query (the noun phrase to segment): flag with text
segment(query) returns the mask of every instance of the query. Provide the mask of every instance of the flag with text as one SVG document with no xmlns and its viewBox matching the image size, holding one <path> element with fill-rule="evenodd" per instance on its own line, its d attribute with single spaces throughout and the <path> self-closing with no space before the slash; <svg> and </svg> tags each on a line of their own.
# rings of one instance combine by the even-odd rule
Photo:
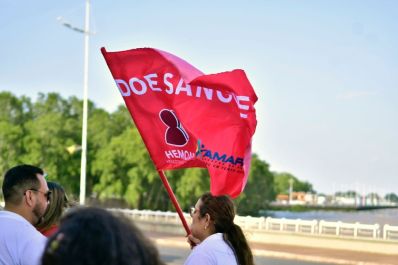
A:
<svg viewBox="0 0 398 265">
<path fill-rule="evenodd" d="M 116 52 L 107 52 L 103 47 L 101 50 L 118 88 L 137 127 L 155 165 L 158 170 L 165 170 L 181 168 L 198 167 L 207 168 L 210 176 L 211 191 L 214 195 L 227 194 L 233 197 L 238 196 L 243 190 L 248 178 L 251 158 L 251 140 L 256 128 L 256 116 L 254 107 L 257 97 L 243 70 L 236 70 L 214 74 L 206 75 L 182 59 L 169 53 L 154 48 L 142 48 Z"/>
</svg>

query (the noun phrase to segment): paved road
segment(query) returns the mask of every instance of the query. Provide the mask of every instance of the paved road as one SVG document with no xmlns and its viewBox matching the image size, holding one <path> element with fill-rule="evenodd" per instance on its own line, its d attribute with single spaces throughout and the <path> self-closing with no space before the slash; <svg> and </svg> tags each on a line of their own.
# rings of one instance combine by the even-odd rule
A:
<svg viewBox="0 0 398 265">
<path fill-rule="evenodd" d="M 182 265 L 189 254 L 190 250 L 178 247 L 172 247 L 158 246 L 159 251 L 162 259 L 164 261 L 169 265 Z M 313 262 L 301 261 L 285 259 L 280 259 L 264 257 L 255 257 L 255 264 L 258 265 L 322 265 L 333 265 L 330 263 L 317 263 Z"/>
</svg>

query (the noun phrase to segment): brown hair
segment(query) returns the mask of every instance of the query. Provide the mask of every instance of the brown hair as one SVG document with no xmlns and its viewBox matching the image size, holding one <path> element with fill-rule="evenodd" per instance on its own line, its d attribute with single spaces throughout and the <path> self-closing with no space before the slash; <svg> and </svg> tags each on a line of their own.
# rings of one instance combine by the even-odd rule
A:
<svg viewBox="0 0 398 265">
<path fill-rule="evenodd" d="M 37 229 L 42 230 L 47 230 L 53 225 L 58 223 L 64 211 L 69 205 L 68 199 L 64 190 L 59 184 L 52 182 L 47 182 L 48 187 L 51 192 L 50 197 L 50 202 L 44 215 L 42 220 L 36 227 Z"/>
<path fill-rule="evenodd" d="M 216 233 L 223 233 L 223 237 L 226 243 L 231 246 L 234 252 L 239 265 L 253 265 L 253 256 L 250 248 L 243 232 L 238 225 L 234 224 L 235 210 L 233 202 L 229 196 L 224 195 L 218 196 L 214 196 L 210 193 L 206 193 L 201 196 L 200 214 L 203 218 L 207 213 L 214 222 Z"/>
</svg>

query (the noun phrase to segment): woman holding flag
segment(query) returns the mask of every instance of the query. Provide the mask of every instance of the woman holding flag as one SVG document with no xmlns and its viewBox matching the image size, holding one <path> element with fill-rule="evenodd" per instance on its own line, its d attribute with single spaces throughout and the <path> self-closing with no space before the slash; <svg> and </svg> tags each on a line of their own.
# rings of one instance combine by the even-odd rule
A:
<svg viewBox="0 0 398 265">
<path fill-rule="evenodd" d="M 234 205 L 231 199 L 226 195 L 218 196 L 214 196 L 210 193 L 205 193 L 200 198 L 194 207 L 192 207 L 190 213 L 192 218 L 191 233 L 188 237 L 188 241 L 193 248 L 192 252 L 186 260 L 185 265 L 219 265 L 223 264 L 240 265 L 253 265 L 253 255 L 245 237 L 240 227 L 233 222 L 235 215 Z"/>
</svg>

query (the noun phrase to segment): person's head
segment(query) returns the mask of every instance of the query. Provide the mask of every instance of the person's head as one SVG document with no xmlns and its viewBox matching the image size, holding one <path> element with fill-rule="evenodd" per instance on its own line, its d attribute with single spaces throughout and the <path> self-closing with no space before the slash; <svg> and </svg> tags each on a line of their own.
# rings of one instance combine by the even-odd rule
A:
<svg viewBox="0 0 398 265">
<path fill-rule="evenodd" d="M 215 233 L 223 233 L 229 229 L 234 223 L 235 212 L 234 205 L 232 201 L 229 197 L 224 195 L 220 196 L 214 196 L 210 193 L 205 193 L 200 197 L 195 206 L 191 209 L 192 221 L 191 229 L 192 235 L 201 240 L 202 241 L 208 236 Z"/>
<path fill-rule="evenodd" d="M 50 197 L 50 202 L 44 215 L 40 223 L 36 225 L 36 229 L 44 230 L 49 229 L 53 224 L 58 224 L 61 217 L 64 212 L 64 210 L 68 207 L 69 203 L 68 199 L 64 190 L 62 186 L 54 182 L 47 182 L 48 187 L 51 192 Z"/>
<path fill-rule="evenodd" d="M 210 193 L 204 193 L 191 210 L 192 221 L 191 228 L 192 235 L 202 241 L 214 233 L 223 233 L 224 240 L 230 245 L 233 250 L 240 265 L 253 265 L 253 258 L 251 250 L 241 229 L 238 225 L 234 224 L 235 210 L 234 204 L 230 197 L 225 195 L 218 196 L 214 196 Z"/>
<path fill-rule="evenodd" d="M 47 186 L 46 179 L 45 181 L 43 170 L 37 167 L 30 165 L 18 165 L 8 170 L 5 174 L 2 189 L 5 202 L 5 209 L 8 210 L 13 211 L 21 215 L 31 223 L 36 224 L 44 214 L 48 204 L 50 193 Z"/>
<path fill-rule="evenodd" d="M 132 222 L 122 217 L 117 217 L 104 209 L 88 207 L 90 208 L 78 208 L 72 209 L 61 219 L 59 230 L 48 240 L 42 259 L 42 265 L 65 265 L 69 264 L 82 265 L 89 265 L 93 264 L 100 265 L 154 265 L 163 264 L 159 259 L 158 253 L 156 249 Z"/>
</svg>

